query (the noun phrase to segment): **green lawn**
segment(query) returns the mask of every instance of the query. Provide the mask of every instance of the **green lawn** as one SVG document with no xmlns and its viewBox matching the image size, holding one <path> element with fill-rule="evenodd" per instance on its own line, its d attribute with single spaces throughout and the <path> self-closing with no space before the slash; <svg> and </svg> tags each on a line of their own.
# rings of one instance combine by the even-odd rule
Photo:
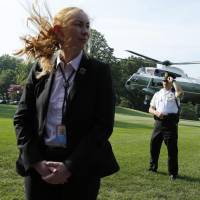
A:
<svg viewBox="0 0 200 200">
<path fill-rule="evenodd" d="M 200 122 L 181 120 L 179 128 L 179 173 L 180 177 L 174 182 L 170 182 L 167 173 L 167 154 L 165 145 L 164 144 L 160 156 L 158 173 L 151 173 L 147 171 L 149 158 L 149 143 L 153 125 L 153 119 L 149 114 L 118 107 L 116 110 L 116 120 L 114 132 L 111 138 L 112 145 L 121 168 L 119 172 L 102 180 L 102 185 L 98 200 L 172 200 L 200 200 L 200 175 L 199 171 L 200 161 Z M 15 106 L 0 105 L 0 178 L 0 200 L 23 200 L 23 179 L 15 173 L 15 161 L 17 156 L 17 152 L 15 136 L 12 124 L 12 118 L 15 108 Z"/>
</svg>

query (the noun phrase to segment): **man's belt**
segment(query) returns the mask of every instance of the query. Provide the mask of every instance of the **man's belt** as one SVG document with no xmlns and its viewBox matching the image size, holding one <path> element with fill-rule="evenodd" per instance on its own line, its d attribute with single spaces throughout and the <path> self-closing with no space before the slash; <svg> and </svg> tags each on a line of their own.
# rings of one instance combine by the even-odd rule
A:
<svg viewBox="0 0 200 200">
<path fill-rule="evenodd" d="M 160 121 L 169 122 L 167 121 L 171 122 L 175 122 L 175 123 L 179 122 L 179 114 L 175 113 L 170 113 L 168 114 L 163 116 L 163 119 L 161 119 L 155 115 L 154 114 L 154 119 Z"/>
</svg>

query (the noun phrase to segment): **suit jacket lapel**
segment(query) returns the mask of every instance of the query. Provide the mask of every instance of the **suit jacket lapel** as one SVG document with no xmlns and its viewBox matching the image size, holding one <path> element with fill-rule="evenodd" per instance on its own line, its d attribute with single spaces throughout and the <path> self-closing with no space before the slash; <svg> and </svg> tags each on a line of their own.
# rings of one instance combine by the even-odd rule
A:
<svg viewBox="0 0 200 200">
<path fill-rule="evenodd" d="M 39 132 L 40 136 L 41 135 L 43 134 L 44 126 L 45 126 L 45 122 L 47 114 L 47 111 L 49 103 L 50 94 L 54 78 L 55 74 L 55 73 L 54 69 L 49 75 L 45 75 L 45 77 L 42 77 L 42 79 L 38 86 L 39 87 L 43 88 L 43 90 L 42 92 L 37 99 L 36 103 L 38 112 L 39 121 L 41 124 Z"/>
<path fill-rule="evenodd" d="M 44 87 L 43 90 L 43 91 L 37 100 L 37 104 L 38 110 L 40 114 L 40 118 L 41 122 L 44 122 L 46 117 L 48 107 L 49 103 L 49 101 L 51 90 L 52 87 L 55 74 L 55 69 L 53 69 L 53 70 L 49 75 L 45 75 L 45 77 L 41 77 L 45 79 L 40 83 L 41 85 L 41 86 L 39 85 L 38 87 Z M 42 85 L 43 83 L 45 85 L 43 86 Z"/>
<path fill-rule="evenodd" d="M 44 97 L 43 95 L 44 100 L 43 100 L 44 102 L 44 106 L 45 104 L 44 109 L 44 113 L 47 113 L 47 110 L 49 102 L 51 90 L 52 87 L 55 74 L 54 69 L 53 72 L 52 72 L 47 80 L 44 91 Z"/>
</svg>

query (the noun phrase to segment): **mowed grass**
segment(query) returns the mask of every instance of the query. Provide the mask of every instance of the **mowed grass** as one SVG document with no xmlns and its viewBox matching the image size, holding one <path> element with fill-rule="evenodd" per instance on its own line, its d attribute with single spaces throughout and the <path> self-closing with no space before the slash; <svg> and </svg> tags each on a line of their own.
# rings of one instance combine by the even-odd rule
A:
<svg viewBox="0 0 200 200">
<path fill-rule="evenodd" d="M 15 161 L 17 157 L 18 151 L 16 147 L 16 142 L 13 125 L 13 120 L 12 122 L 13 115 L 16 109 L 16 106 L 9 105 L 5 105 L 1 104 L 0 107 L 0 200 L 20 200 L 24 199 L 23 196 L 23 179 L 15 173 Z"/>
<path fill-rule="evenodd" d="M 175 182 L 171 182 L 168 177 L 167 168 L 167 153 L 165 145 L 163 143 L 160 156 L 158 173 L 152 173 L 148 172 L 149 152 L 149 144 L 153 126 L 153 120 L 150 114 L 119 107 L 116 109 L 115 126 L 114 131 L 110 140 L 112 144 L 114 151 L 121 168 L 119 172 L 111 176 L 102 179 L 102 185 L 98 199 L 99 200 L 173 200 L 200 200 L 200 140 L 200 122 L 181 120 L 179 127 L 179 177 Z M 15 162 L 18 152 L 16 146 L 16 141 L 13 126 L 12 117 L 16 107 L 14 106 L 0 105 L 0 191 L 0 200 L 24 200 L 23 183 L 23 179 L 15 173 Z"/>
</svg>

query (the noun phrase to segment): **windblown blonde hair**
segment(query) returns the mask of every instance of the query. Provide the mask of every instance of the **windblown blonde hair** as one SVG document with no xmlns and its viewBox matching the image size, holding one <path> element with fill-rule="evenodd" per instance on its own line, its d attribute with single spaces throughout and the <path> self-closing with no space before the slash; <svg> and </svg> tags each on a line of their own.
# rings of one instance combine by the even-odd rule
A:
<svg viewBox="0 0 200 200">
<path fill-rule="evenodd" d="M 56 14 L 54 18 L 52 18 L 51 14 L 49 11 L 48 7 L 45 7 L 49 16 L 41 16 L 40 11 L 36 9 L 36 6 L 32 6 L 32 11 L 31 9 L 30 15 L 27 20 L 27 24 L 30 22 L 35 27 L 37 31 L 35 35 L 27 35 L 21 38 L 24 44 L 24 47 L 18 50 L 15 54 L 20 56 L 25 55 L 29 56 L 28 57 L 28 58 L 39 59 L 40 65 L 41 63 L 42 70 L 37 76 L 38 79 L 46 74 L 51 72 L 53 68 L 54 64 L 52 61 L 52 58 L 55 52 L 60 49 L 60 42 L 54 30 L 55 25 L 67 26 L 67 21 L 71 15 L 82 10 L 76 7 L 71 7 L 65 8 L 61 10 Z"/>
</svg>

